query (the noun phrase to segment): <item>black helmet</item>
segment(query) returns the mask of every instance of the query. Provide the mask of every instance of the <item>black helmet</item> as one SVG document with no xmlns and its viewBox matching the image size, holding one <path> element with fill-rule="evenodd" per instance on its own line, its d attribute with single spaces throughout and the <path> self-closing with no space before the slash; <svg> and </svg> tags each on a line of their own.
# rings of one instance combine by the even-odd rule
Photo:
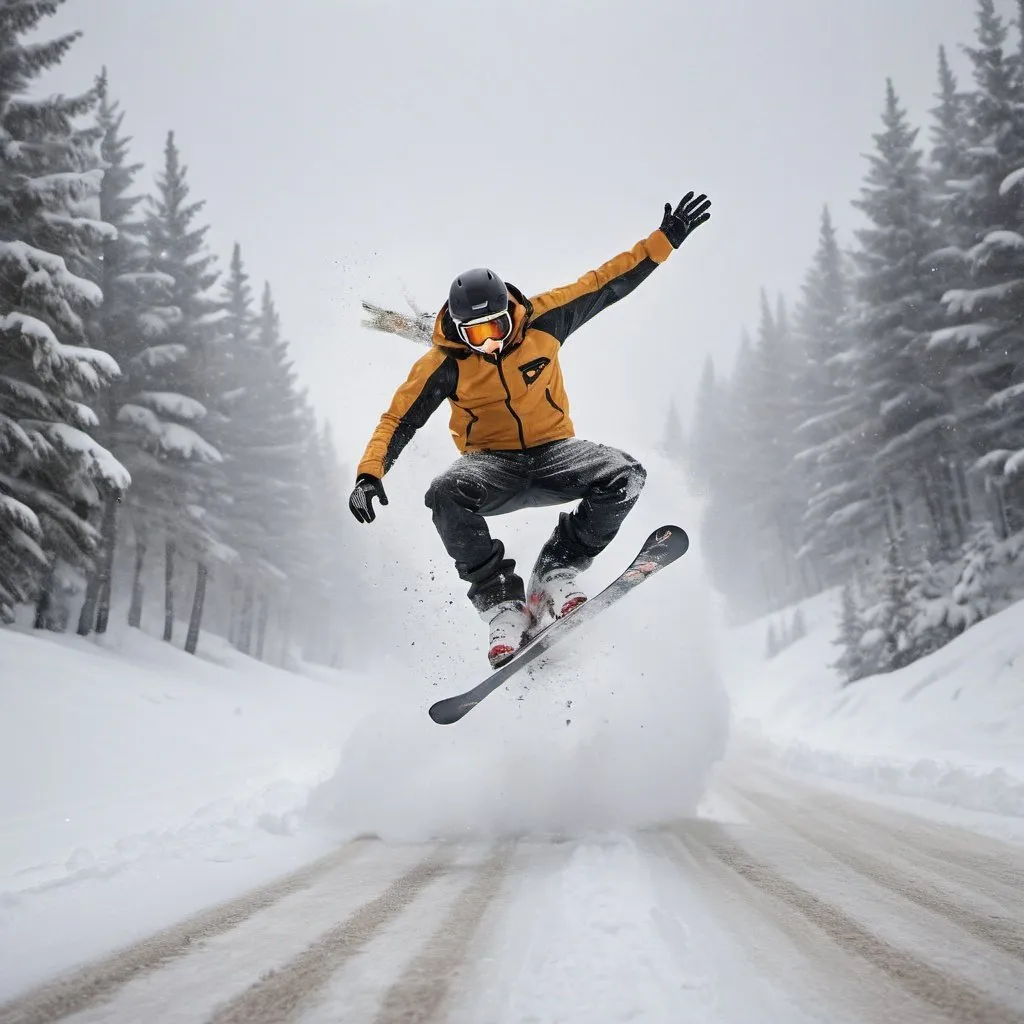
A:
<svg viewBox="0 0 1024 1024">
<path fill-rule="evenodd" d="M 484 268 L 476 268 L 467 271 L 457 277 L 452 283 L 449 294 L 449 312 L 453 320 L 457 323 L 477 320 L 505 312 L 508 307 L 508 290 L 503 280 L 491 270 Z"/>
</svg>

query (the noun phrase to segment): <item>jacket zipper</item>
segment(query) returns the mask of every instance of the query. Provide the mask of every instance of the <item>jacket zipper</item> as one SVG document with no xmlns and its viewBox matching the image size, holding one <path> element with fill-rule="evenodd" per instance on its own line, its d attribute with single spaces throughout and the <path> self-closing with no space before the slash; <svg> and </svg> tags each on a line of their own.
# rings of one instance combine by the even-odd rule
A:
<svg viewBox="0 0 1024 1024">
<path fill-rule="evenodd" d="M 523 425 L 522 421 L 512 406 L 511 394 L 504 376 L 500 353 L 495 361 L 500 379 L 506 394 L 506 398 L 505 403 L 510 413 L 515 420 L 517 425 L 520 442 L 522 449 L 526 449 L 525 439 Z"/>
<path fill-rule="evenodd" d="M 552 407 L 561 414 L 565 416 L 564 410 L 559 407 L 554 401 L 551 395 L 549 388 L 545 388 L 545 396 L 548 402 Z"/>
<path fill-rule="evenodd" d="M 467 426 L 465 435 L 466 447 L 470 446 L 470 437 L 471 431 L 474 425 L 479 419 L 470 409 L 466 408 L 465 410 L 470 417 L 470 421 Z"/>
</svg>

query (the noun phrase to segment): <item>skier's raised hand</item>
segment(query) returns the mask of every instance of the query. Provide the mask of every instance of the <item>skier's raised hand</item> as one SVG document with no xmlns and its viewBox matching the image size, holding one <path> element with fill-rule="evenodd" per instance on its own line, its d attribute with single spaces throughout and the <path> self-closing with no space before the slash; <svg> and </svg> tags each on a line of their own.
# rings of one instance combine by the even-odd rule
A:
<svg viewBox="0 0 1024 1024">
<path fill-rule="evenodd" d="M 380 479 L 368 474 L 363 474 L 358 477 L 350 497 L 349 504 L 350 511 L 359 522 L 366 523 L 373 522 L 375 518 L 375 513 L 372 503 L 374 497 L 378 498 L 382 506 L 388 505 L 388 500 Z"/>
<path fill-rule="evenodd" d="M 704 193 L 694 198 L 694 192 L 690 191 L 683 198 L 673 212 L 670 202 L 665 204 L 661 229 L 668 239 L 673 248 L 678 248 L 688 235 L 699 226 L 709 220 L 711 203 Z"/>
</svg>

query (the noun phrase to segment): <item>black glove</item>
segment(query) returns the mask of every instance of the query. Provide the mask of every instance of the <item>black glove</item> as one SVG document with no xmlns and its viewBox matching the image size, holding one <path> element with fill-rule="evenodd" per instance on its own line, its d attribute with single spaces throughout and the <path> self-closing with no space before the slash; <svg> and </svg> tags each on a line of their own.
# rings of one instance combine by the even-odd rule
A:
<svg viewBox="0 0 1024 1024">
<path fill-rule="evenodd" d="M 694 199 L 694 192 L 689 191 L 673 212 L 670 203 L 665 203 L 664 214 L 661 229 L 676 250 L 690 233 L 710 218 L 711 202 L 704 193 Z"/>
<path fill-rule="evenodd" d="M 362 474 L 358 478 L 350 497 L 349 504 L 350 511 L 359 522 L 366 523 L 374 521 L 375 517 L 375 512 L 372 505 L 372 499 L 377 496 L 382 506 L 388 505 L 388 500 L 380 479 L 367 474 Z"/>
</svg>

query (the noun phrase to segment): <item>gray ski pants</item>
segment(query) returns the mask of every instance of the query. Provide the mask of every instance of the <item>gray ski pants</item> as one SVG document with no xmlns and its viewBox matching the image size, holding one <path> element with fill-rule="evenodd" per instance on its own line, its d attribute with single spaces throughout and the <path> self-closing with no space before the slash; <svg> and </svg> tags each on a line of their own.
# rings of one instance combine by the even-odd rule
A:
<svg viewBox="0 0 1024 1024">
<path fill-rule="evenodd" d="M 640 495 L 647 475 L 641 464 L 623 451 L 573 437 L 522 450 L 480 451 L 463 455 L 433 481 L 425 497 L 438 533 L 461 578 L 471 584 L 468 596 L 480 613 L 507 599 L 525 600 L 524 580 L 515 573 L 515 561 L 506 557 L 503 544 L 492 538 L 485 518 L 528 508 L 557 505 L 580 500 L 574 511 L 560 514 L 557 526 L 538 557 L 537 567 L 569 564 L 584 570 L 616 535 L 624 519 Z"/>
</svg>

